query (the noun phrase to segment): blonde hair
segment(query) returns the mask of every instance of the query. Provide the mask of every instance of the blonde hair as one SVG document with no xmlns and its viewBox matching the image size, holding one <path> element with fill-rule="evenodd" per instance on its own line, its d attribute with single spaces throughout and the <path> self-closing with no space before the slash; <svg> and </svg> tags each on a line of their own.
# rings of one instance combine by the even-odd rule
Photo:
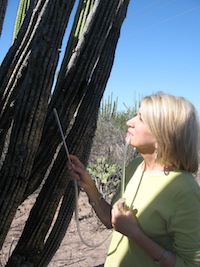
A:
<svg viewBox="0 0 200 267">
<path fill-rule="evenodd" d="M 141 111 L 143 120 L 157 140 L 157 149 L 158 155 L 157 160 L 162 164 L 166 166 L 171 164 L 177 168 L 194 173 L 198 171 L 198 162 L 199 140 L 200 127 L 197 112 L 193 104 L 186 100 L 185 98 L 162 93 L 152 95 L 142 98 L 141 107 Z"/>
</svg>

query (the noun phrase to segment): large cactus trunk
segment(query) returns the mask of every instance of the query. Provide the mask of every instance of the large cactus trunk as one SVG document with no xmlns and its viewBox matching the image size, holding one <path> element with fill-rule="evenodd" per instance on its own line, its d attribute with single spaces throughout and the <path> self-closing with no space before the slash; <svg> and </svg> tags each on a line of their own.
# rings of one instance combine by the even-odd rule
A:
<svg viewBox="0 0 200 267">
<path fill-rule="evenodd" d="M 47 266 L 62 241 L 74 211 L 74 191 L 73 184 L 66 179 L 66 156 L 63 146 L 58 150 L 61 140 L 60 135 L 53 112 L 53 108 L 57 109 L 62 123 L 70 153 L 77 154 L 86 166 L 89 155 L 96 126 L 99 107 L 113 64 L 116 47 L 120 34 L 120 30 L 125 17 L 129 0 L 96 0 L 91 11 L 88 16 L 83 32 L 69 60 L 63 75 L 51 96 L 51 88 L 59 54 L 59 49 L 74 1 L 61 0 L 57 1 L 41 1 L 32 1 L 17 38 L 4 61 L 0 71 L 1 100 L 0 127 L 2 129 L 0 143 L 3 163 L 0 172 L 1 207 L 0 216 L 1 243 L 2 245 L 17 208 L 24 199 L 37 189 L 46 175 L 46 179 L 35 204 L 32 209 L 21 237 L 15 249 L 8 262 L 7 266 Z M 54 216 L 58 208 L 60 202 L 61 204 L 56 219 L 51 229 Z M 8 139 L 8 149 L 4 144 Z M 30 34 L 35 31 L 34 35 Z"/>
<path fill-rule="evenodd" d="M 69 17 L 74 3 L 66 0 L 57 2 L 48 0 L 39 0 L 35 5 L 33 0 L 17 38 L 7 54 L 1 66 L 0 73 L 0 130 L 0 152 L 1 156 L 0 183 L 1 196 L 0 201 L 0 247 L 3 242 L 17 208 L 21 202 L 28 184 L 36 154 L 37 153 L 46 116 L 53 82 L 53 78 L 57 65 L 59 57 L 59 51 Z"/>
<path fill-rule="evenodd" d="M 8 0 L 0 0 L 0 36 L 1 36 L 3 24 L 5 16 L 7 6 L 8 2 Z"/>
</svg>

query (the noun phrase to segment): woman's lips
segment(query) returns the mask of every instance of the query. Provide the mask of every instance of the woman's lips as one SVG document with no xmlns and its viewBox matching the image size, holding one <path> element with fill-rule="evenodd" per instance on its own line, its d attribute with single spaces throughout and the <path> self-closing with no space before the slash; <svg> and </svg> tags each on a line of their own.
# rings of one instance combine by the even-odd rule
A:
<svg viewBox="0 0 200 267">
<path fill-rule="evenodd" d="M 130 138 L 134 135 L 129 132 L 127 132 L 126 137 L 128 138 Z"/>
</svg>

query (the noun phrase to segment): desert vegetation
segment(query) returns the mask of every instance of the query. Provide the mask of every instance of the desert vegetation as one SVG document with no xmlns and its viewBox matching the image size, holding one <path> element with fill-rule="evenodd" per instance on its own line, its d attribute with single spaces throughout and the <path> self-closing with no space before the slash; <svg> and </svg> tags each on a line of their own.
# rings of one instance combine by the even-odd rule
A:
<svg viewBox="0 0 200 267">
<path fill-rule="evenodd" d="M 106 198 L 110 199 L 113 195 L 121 180 L 122 174 L 122 168 L 125 160 L 127 164 L 132 158 L 136 156 L 133 150 L 129 149 L 125 152 L 125 139 L 127 128 L 126 121 L 132 117 L 137 113 L 138 108 L 140 104 L 140 96 L 133 98 L 133 107 L 127 107 L 124 103 L 124 110 L 117 110 L 117 103 L 118 99 L 113 100 L 112 94 L 106 99 L 102 99 L 101 104 L 99 111 L 97 126 L 91 151 L 89 159 L 88 170 L 95 181 L 100 191 Z"/>
</svg>

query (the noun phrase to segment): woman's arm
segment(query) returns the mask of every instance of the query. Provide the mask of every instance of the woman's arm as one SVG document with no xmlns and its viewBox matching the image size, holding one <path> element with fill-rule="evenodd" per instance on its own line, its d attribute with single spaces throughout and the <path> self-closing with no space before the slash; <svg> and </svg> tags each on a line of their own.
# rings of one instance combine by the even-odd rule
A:
<svg viewBox="0 0 200 267">
<path fill-rule="evenodd" d="M 71 161 L 68 165 L 68 177 L 72 180 L 76 180 L 80 188 L 82 188 L 86 193 L 89 199 L 89 201 L 93 207 L 97 215 L 104 225 L 108 228 L 112 228 L 111 219 L 111 205 L 109 205 L 101 195 L 96 186 L 95 183 L 84 166 L 76 156 L 72 155 L 70 155 L 70 159 Z"/>
</svg>

